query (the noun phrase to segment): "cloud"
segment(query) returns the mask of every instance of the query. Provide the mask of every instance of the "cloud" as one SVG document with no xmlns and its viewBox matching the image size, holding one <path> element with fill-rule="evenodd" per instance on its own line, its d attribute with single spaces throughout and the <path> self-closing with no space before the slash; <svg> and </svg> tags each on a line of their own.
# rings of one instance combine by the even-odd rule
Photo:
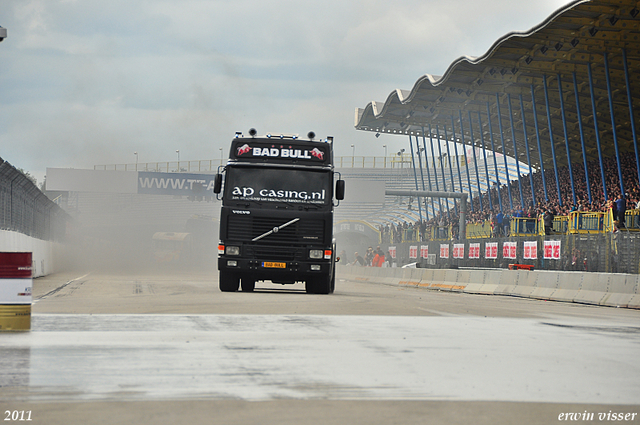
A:
<svg viewBox="0 0 640 425">
<path fill-rule="evenodd" d="M 220 146 L 226 150 L 233 133 L 255 127 L 261 132 L 315 133 L 336 136 L 337 155 L 351 155 L 350 143 L 358 143 L 359 151 L 382 156 L 384 143 L 392 151 L 406 144 L 405 138 L 373 135 L 354 131 L 354 110 L 373 100 L 383 100 L 396 88 L 410 89 L 421 74 L 441 74 L 460 55 L 481 55 L 500 37 L 513 30 L 528 30 L 566 2 L 555 0 L 532 2 L 525 0 L 416 0 L 378 1 L 311 0 L 303 2 L 290 0 L 181 1 L 121 0 L 72 1 L 3 0 L 3 25 L 10 35 L 0 46 L 0 96 L 0 156 L 42 178 L 46 167 L 91 168 L 94 164 L 134 162 L 133 151 L 139 152 L 140 161 L 174 160 L 175 150 L 180 149 L 182 159 L 218 159 Z"/>
</svg>

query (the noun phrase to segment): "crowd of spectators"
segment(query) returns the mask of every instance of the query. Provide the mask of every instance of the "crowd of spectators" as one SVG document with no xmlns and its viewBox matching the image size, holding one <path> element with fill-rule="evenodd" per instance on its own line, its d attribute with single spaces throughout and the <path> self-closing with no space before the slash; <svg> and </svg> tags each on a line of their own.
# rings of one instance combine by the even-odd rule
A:
<svg viewBox="0 0 640 425">
<path fill-rule="evenodd" d="M 558 198 L 555 170 L 546 170 L 544 174 L 547 192 L 546 197 L 541 173 L 532 173 L 535 198 L 535 203 L 532 197 L 530 180 L 528 175 L 521 176 L 520 182 L 513 180 L 508 188 L 506 184 L 482 194 L 482 205 L 476 193 L 473 198 L 473 209 L 469 203 L 467 210 L 467 223 L 482 223 L 491 222 L 494 236 L 508 234 L 511 217 L 543 218 L 548 231 L 555 216 L 567 216 L 573 211 L 592 212 L 606 212 L 611 208 L 618 226 L 624 226 L 624 210 L 640 209 L 640 188 L 634 154 L 621 158 L 621 171 L 625 192 L 621 193 L 617 162 L 615 157 L 603 160 L 604 175 L 607 193 L 606 200 L 602 183 L 601 170 L 599 160 L 587 162 L 587 169 L 589 174 L 590 200 L 583 165 L 574 164 L 572 169 L 573 177 L 573 191 L 568 167 L 559 167 L 558 172 L 558 182 L 562 197 Z M 429 239 L 428 229 L 434 226 L 452 226 L 455 232 L 459 219 L 459 205 L 457 200 L 455 206 L 446 207 L 434 216 L 429 214 L 430 219 L 420 220 L 413 223 L 399 222 L 378 226 L 384 242 L 397 243 L 403 240 L 420 240 L 425 241 Z M 520 199 L 520 183 L 522 186 L 522 199 Z M 426 207 L 432 212 L 428 201 Z M 513 204 L 509 202 L 509 191 Z"/>
</svg>

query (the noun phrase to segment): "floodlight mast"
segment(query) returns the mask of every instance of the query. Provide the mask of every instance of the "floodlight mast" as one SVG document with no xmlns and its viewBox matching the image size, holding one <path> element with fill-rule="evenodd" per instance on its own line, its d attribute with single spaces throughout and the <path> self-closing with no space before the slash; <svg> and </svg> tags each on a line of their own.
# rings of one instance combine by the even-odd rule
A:
<svg viewBox="0 0 640 425">
<path fill-rule="evenodd" d="M 395 196 L 426 197 L 439 198 L 457 198 L 461 199 L 460 205 L 459 228 L 459 239 L 466 239 L 466 218 L 467 206 L 466 206 L 468 194 L 464 193 L 450 192 L 424 191 L 408 190 L 402 191 L 398 190 L 386 190 L 384 195 Z"/>
</svg>

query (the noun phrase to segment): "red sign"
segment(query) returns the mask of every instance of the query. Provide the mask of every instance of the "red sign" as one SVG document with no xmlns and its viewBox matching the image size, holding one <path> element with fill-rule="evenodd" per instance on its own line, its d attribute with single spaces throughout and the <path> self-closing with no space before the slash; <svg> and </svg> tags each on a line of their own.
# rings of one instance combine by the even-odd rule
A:
<svg viewBox="0 0 640 425">
<path fill-rule="evenodd" d="M 458 259 L 464 259 L 464 244 L 454 244 L 453 257 L 453 258 Z"/>
<path fill-rule="evenodd" d="M 447 244 L 441 244 L 440 247 L 440 258 L 449 258 L 449 245 Z"/>
<path fill-rule="evenodd" d="M 555 240 L 553 241 L 544 241 L 544 259 L 555 259 L 559 260 L 561 256 L 561 240 Z"/>
<path fill-rule="evenodd" d="M 395 246 L 391 246 L 388 248 L 389 254 L 390 252 L 391 257 L 395 259 L 396 257 L 396 248 Z"/>
<path fill-rule="evenodd" d="M 518 257 L 516 256 L 517 250 L 517 242 L 504 242 L 503 245 L 503 258 L 511 259 L 515 259 Z"/>
<path fill-rule="evenodd" d="M 485 243 L 485 258 L 490 259 L 497 259 L 497 255 L 498 243 L 496 242 L 489 242 Z"/>
<path fill-rule="evenodd" d="M 535 241 L 525 241 L 524 244 L 524 259 L 537 259 L 537 242 Z"/>
<path fill-rule="evenodd" d="M 470 243 L 469 246 L 469 258 L 472 259 L 476 259 L 480 258 L 480 243 Z"/>
<path fill-rule="evenodd" d="M 414 259 L 418 258 L 417 257 L 418 251 L 418 247 L 416 246 L 410 246 L 409 249 L 409 258 Z"/>
<path fill-rule="evenodd" d="M 421 258 L 428 258 L 428 246 L 422 245 L 421 244 L 420 250 L 420 254 Z"/>
</svg>

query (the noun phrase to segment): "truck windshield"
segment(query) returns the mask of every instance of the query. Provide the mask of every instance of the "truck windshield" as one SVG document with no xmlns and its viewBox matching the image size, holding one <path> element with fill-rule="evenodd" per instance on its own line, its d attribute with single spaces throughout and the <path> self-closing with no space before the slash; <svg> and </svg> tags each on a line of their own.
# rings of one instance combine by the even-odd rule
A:
<svg viewBox="0 0 640 425">
<path fill-rule="evenodd" d="M 241 167 L 227 167 L 224 200 L 229 201 L 251 201 L 263 203 L 275 203 L 328 205 L 331 201 L 332 194 L 330 172 L 323 170 L 309 170 Z"/>
</svg>

